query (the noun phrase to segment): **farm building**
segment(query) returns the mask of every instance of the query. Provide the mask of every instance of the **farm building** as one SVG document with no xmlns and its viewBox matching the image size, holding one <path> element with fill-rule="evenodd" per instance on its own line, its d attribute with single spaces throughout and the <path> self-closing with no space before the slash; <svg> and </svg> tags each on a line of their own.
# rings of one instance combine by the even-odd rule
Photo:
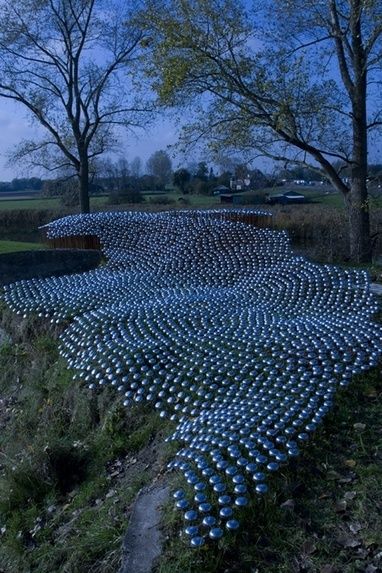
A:
<svg viewBox="0 0 382 573">
<path fill-rule="evenodd" d="M 220 199 L 222 204 L 241 204 L 242 200 L 242 198 L 240 194 L 230 192 L 220 193 Z"/>
<path fill-rule="evenodd" d="M 294 191 L 288 191 L 282 194 L 269 195 L 266 199 L 266 202 L 270 204 L 300 204 L 306 202 L 306 197 L 303 195 Z"/>
<path fill-rule="evenodd" d="M 230 188 L 224 185 L 220 185 L 218 186 L 213 188 L 213 195 L 215 196 L 220 195 L 226 193 L 230 193 Z"/>
</svg>

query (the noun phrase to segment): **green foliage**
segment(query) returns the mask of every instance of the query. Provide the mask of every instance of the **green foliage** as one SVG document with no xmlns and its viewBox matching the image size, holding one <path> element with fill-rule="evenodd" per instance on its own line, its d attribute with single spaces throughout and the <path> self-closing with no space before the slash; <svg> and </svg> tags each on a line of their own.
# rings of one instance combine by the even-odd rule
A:
<svg viewBox="0 0 382 573">
<path fill-rule="evenodd" d="M 175 186 L 179 187 L 180 191 L 183 193 L 187 192 L 186 191 L 186 186 L 189 181 L 190 181 L 191 177 L 191 175 L 188 170 L 184 168 L 179 169 L 173 173 L 173 182 Z"/>
<path fill-rule="evenodd" d="M 166 184 L 170 182 L 171 178 L 172 168 L 172 164 L 171 159 L 166 151 L 160 150 L 153 153 L 149 158 L 147 162 L 147 169 L 148 173 L 156 177 L 162 187 Z"/>
</svg>

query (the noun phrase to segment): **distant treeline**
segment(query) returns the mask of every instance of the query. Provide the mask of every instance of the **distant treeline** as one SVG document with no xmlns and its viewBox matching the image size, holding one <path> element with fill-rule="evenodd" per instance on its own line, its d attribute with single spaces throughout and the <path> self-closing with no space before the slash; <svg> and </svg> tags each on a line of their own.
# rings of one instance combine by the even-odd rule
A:
<svg viewBox="0 0 382 573">
<path fill-rule="evenodd" d="M 0 182 L 0 192 L 9 192 L 31 190 L 40 191 L 42 190 L 43 182 L 40 178 L 33 177 L 31 178 L 16 178 L 9 182 Z"/>
</svg>

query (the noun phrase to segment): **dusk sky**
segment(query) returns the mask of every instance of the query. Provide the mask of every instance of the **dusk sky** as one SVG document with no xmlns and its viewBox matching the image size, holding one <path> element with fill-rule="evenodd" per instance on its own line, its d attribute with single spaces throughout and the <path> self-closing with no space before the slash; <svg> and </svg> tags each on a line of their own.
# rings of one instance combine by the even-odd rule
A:
<svg viewBox="0 0 382 573">
<path fill-rule="evenodd" d="M 7 154 L 24 139 L 37 137 L 43 132 L 42 128 L 32 125 L 27 113 L 22 106 L 4 99 L 0 99 L 0 180 L 11 180 L 16 177 L 23 177 L 33 175 L 49 177 L 46 171 L 36 172 L 31 174 L 29 169 L 22 165 L 7 165 L 8 161 Z M 136 130 L 135 134 L 125 132 L 121 139 L 121 154 L 130 161 L 136 156 L 140 156 L 144 165 L 151 154 L 160 149 L 166 150 L 168 145 L 174 144 L 177 139 L 176 129 L 172 122 L 166 118 L 157 122 L 144 130 Z M 173 166 L 177 166 L 178 161 L 173 158 Z M 168 154 L 173 155 L 171 149 Z"/>
<path fill-rule="evenodd" d="M 27 113 L 22 106 L 10 101 L 0 98 L 0 181 L 7 181 L 19 177 L 39 176 L 48 178 L 50 173 L 41 170 L 31 173 L 30 169 L 24 165 L 8 165 L 8 159 L 7 154 L 24 139 L 38 137 L 44 130 L 36 125 L 32 125 Z M 179 154 L 174 156 L 176 150 L 172 148 L 168 150 L 168 146 L 176 143 L 179 132 L 179 127 L 167 117 L 163 117 L 147 128 L 136 130 L 135 134 L 124 131 L 121 137 L 121 153 L 114 156 L 124 156 L 129 162 L 137 156 L 141 157 L 143 167 L 152 153 L 160 149 L 167 150 L 172 159 L 174 169 L 202 159 L 202 155 L 196 155 L 183 158 Z M 381 140 L 378 133 L 370 139 L 369 145 L 370 161 L 379 164 L 381 155 Z M 271 160 L 259 159 L 253 165 L 270 173 L 273 169 Z"/>
</svg>

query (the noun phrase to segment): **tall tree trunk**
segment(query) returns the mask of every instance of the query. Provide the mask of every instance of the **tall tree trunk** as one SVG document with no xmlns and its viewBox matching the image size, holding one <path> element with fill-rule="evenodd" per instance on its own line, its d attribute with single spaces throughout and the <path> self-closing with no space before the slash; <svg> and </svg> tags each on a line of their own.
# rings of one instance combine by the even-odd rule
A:
<svg viewBox="0 0 382 573">
<path fill-rule="evenodd" d="M 81 161 L 78 174 L 79 176 L 79 187 L 80 209 L 80 213 L 90 213 L 89 190 L 89 165 L 87 155 L 84 153 L 80 160 Z"/>
<path fill-rule="evenodd" d="M 346 202 L 349 226 L 350 252 L 350 258 L 353 263 L 368 263 L 372 261 L 372 251 L 370 233 L 369 209 L 367 199 L 366 178 L 361 177 L 357 178 L 353 177 L 349 193 L 345 196 Z"/>
<path fill-rule="evenodd" d="M 370 223 L 367 181 L 368 162 L 367 121 L 367 68 L 365 64 L 365 55 L 362 37 L 361 20 L 360 16 L 362 7 L 360 0 L 353 0 L 352 9 L 352 17 L 350 22 L 352 39 L 353 61 L 354 75 L 353 84 L 350 90 L 352 110 L 353 144 L 351 179 L 350 190 L 346 197 L 349 225 L 350 251 L 351 261 L 358 263 L 368 263 L 372 261 L 372 247 L 370 235 Z"/>
<path fill-rule="evenodd" d="M 370 234 L 370 220 L 367 181 L 367 169 L 368 165 L 367 150 L 367 131 L 366 108 L 366 78 L 363 78 L 358 88 L 353 100 L 353 150 L 351 176 L 350 190 L 346 197 L 346 201 L 349 226 L 350 250 L 350 256 L 352 261 L 358 263 L 367 263 L 372 261 L 372 250 Z"/>
</svg>

